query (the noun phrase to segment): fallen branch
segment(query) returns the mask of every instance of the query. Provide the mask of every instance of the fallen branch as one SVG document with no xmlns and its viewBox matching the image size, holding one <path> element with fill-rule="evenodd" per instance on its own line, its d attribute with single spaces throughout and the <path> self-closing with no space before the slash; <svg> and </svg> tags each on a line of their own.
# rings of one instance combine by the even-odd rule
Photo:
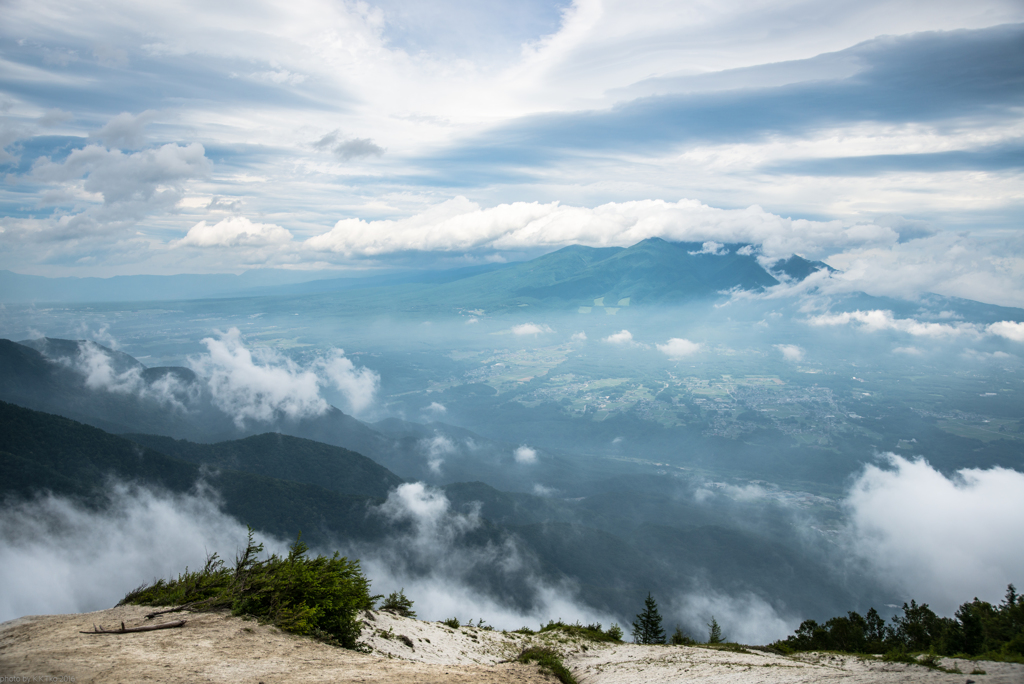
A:
<svg viewBox="0 0 1024 684">
<path fill-rule="evenodd" d="M 120 629 L 106 629 L 101 625 L 98 626 L 94 624 L 94 631 L 82 631 L 79 633 L 88 634 L 121 634 L 139 632 L 145 632 L 157 630 L 182 627 L 186 624 L 187 620 L 180 620 L 176 621 L 154 625 L 149 625 L 137 627 L 126 627 L 122 621 Z"/>
<path fill-rule="evenodd" d="M 145 619 L 152 619 L 157 616 L 170 613 L 179 612 L 184 610 L 188 610 L 196 606 L 212 602 L 215 597 L 192 602 L 171 608 L 163 610 L 152 612 L 145 615 Z"/>
</svg>

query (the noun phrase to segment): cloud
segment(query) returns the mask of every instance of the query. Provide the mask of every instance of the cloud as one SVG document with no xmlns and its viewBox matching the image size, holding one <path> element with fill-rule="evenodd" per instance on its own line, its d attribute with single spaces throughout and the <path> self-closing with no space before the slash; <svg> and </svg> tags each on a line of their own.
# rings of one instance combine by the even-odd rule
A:
<svg viewBox="0 0 1024 684">
<path fill-rule="evenodd" d="M 903 346 L 901 347 L 896 347 L 893 349 L 893 353 L 906 355 L 913 356 L 920 356 L 924 353 L 919 349 L 915 347 L 911 346 Z"/>
<path fill-rule="evenodd" d="M 548 333 L 552 333 L 555 331 L 546 324 L 541 324 L 539 325 L 531 322 L 514 326 L 511 328 L 511 332 L 517 336 L 530 335 L 535 335 Z"/>
<path fill-rule="evenodd" d="M 568 206 L 555 202 L 549 204 L 518 202 L 485 209 L 461 195 L 406 219 L 367 221 L 360 219 L 342 219 L 331 231 L 308 239 L 304 245 L 312 249 L 361 256 L 373 256 L 404 251 L 452 251 L 556 247 L 577 243 L 592 246 L 628 246 L 652 236 L 672 241 L 702 241 L 713 254 L 719 243 L 758 243 L 767 257 L 787 257 L 798 251 L 810 255 L 823 255 L 842 248 L 895 244 L 900 236 L 890 228 L 866 222 L 797 220 L 770 214 L 757 205 L 741 210 L 717 209 L 687 198 L 675 203 L 651 200 L 604 204 L 593 208 Z"/>
<path fill-rule="evenodd" d="M 146 143 L 144 128 L 156 118 L 157 113 L 151 109 L 134 116 L 126 111 L 114 117 L 102 128 L 91 136 L 110 148 L 131 149 L 138 149 L 144 147 Z"/>
<path fill-rule="evenodd" d="M 885 468 L 868 464 L 858 476 L 845 499 L 845 506 L 849 514 L 852 549 L 882 578 L 919 601 L 929 603 L 940 613 L 950 614 L 959 604 L 975 596 L 991 601 L 1000 599 L 1008 583 L 1020 581 L 1020 568 L 1024 567 L 1024 547 L 1007 541 L 1015 538 L 1024 524 L 1024 473 L 1002 467 L 961 469 L 948 476 L 939 472 L 924 459 L 909 460 L 888 452 L 882 456 Z"/>
<path fill-rule="evenodd" d="M 356 138 L 339 141 L 338 130 L 324 136 L 312 146 L 317 149 L 330 151 L 344 162 L 353 159 L 374 156 L 380 157 L 387 151 L 368 138 Z"/>
<path fill-rule="evenodd" d="M 447 413 L 447 408 L 441 403 L 434 401 L 424 409 L 424 413 L 429 413 L 436 417 L 443 415 Z"/>
<path fill-rule="evenodd" d="M 176 244 L 203 247 L 221 246 L 226 247 L 244 245 L 258 246 L 285 243 L 291 240 L 293 236 L 288 230 L 274 224 L 253 223 L 245 217 L 237 216 L 224 219 L 211 226 L 202 220 L 191 228 L 186 235 Z"/>
<path fill-rule="evenodd" d="M 349 359 L 345 358 L 342 350 L 334 350 L 304 368 L 272 349 L 264 347 L 246 348 L 238 328 L 232 328 L 215 338 L 205 338 L 201 341 L 207 348 L 207 354 L 188 357 L 189 366 L 207 382 L 215 406 L 233 417 L 237 426 L 242 429 L 247 421 L 271 422 L 281 418 L 296 420 L 320 416 L 328 410 L 329 405 L 321 395 L 321 388 L 334 387 L 341 392 L 356 413 L 364 409 L 372 402 L 379 383 L 379 375 L 367 368 L 356 369 Z"/>
<path fill-rule="evenodd" d="M 37 159 L 31 169 L 32 180 L 57 186 L 61 197 L 80 197 L 88 207 L 76 213 L 65 213 L 55 218 L 33 224 L 37 233 L 55 239 L 78 238 L 87 233 L 134 226 L 134 222 L 154 212 L 172 209 L 183 196 L 185 185 L 188 181 L 206 176 L 212 168 L 201 144 L 193 143 L 186 146 L 170 144 L 129 154 L 95 145 L 72 150 L 63 161 L 55 162 L 48 158 Z"/>
<path fill-rule="evenodd" d="M 48 359 L 70 368 L 83 376 L 85 386 L 90 389 L 125 395 L 133 395 L 143 400 L 151 400 L 171 409 L 184 412 L 200 397 L 202 389 L 197 383 L 192 383 L 174 373 L 166 373 L 154 379 L 147 379 L 143 376 L 144 366 L 90 340 L 80 341 L 73 356 L 61 356 L 49 345 L 44 346 L 41 351 Z M 90 335 L 103 340 L 112 347 L 118 347 L 105 326 L 98 332 Z"/>
<path fill-rule="evenodd" d="M 536 450 L 526 445 L 520 445 L 514 452 L 514 458 L 517 463 L 526 464 L 536 463 L 538 454 Z"/>
<path fill-rule="evenodd" d="M 575 333 L 570 337 L 570 341 L 575 342 L 581 342 L 587 340 L 587 334 L 583 331 Z"/>
<path fill-rule="evenodd" d="M 504 536 L 487 539 L 488 529 L 480 516 L 478 502 L 455 511 L 443 491 L 420 483 L 406 483 L 391 491 L 385 503 L 372 510 L 389 522 L 392 530 L 387 537 L 367 544 L 353 544 L 351 555 L 359 558 L 376 591 L 383 592 L 404 588 L 407 595 L 415 601 L 415 609 L 421 619 L 439 620 L 456 616 L 463 620 L 483 617 L 497 629 L 515 629 L 526 624 L 541 623 L 556 617 L 571 621 L 607 621 L 607 616 L 577 603 L 573 585 L 548 583 L 538 576 L 536 560 L 521 548 L 515 536 Z"/>
<path fill-rule="evenodd" d="M 454 442 L 447 436 L 440 434 L 435 434 L 433 437 L 421 439 L 419 443 L 421 448 L 426 450 L 428 466 L 433 473 L 439 474 L 446 456 L 457 453 L 457 448 Z"/>
<path fill-rule="evenodd" d="M 627 330 L 622 330 L 605 337 L 602 341 L 613 344 L 622 345 L 629 345 L 633 343 L 633 335 Z"/>
<path fill-rule="evenodd" d="M 102 510 L 50 494 L 29 502 L 7 502 L 0 513 L 0 555 L 6 560 L 0 566 L 0 622 L 24 615 L 76 613 L 105 609 L 117 603 L 130 589 L 158 577 L 174 577 L 186 567 L 201 567 L 208 553 L 217 552 L 228 560 L 247 541 L 247 527 L 220 511 L 210 491 L 187 494 L 160 493 L 123 484 L 113 484 L 108 495 L 109 506 Z M 256 538 L 266 544 L 268 552 L 286 552 L 286 544 L 260 534 Z"/>
<path fill-rule="evenodd" d="M 667 609 L 665 622 L 670 631 L 674 624 L 680 623 L 688 629 L 691 637 L 704 642 L 708 637 L 708 625 L 713 617 L 719 624 L 725 639 L 744 644 L 766 644 L 784 638 L 795 630 L 801 620 L 795 616 L 783 616 L 763 598 L 750 592 L 725 595 L 710 589 L 704 589 L 679 595 L 672 600 Z"/>
<path fill-rule="evenodd" d="M 71 113 L 55 107 L 47 110 L 44 114 L 37 119 L 38 124 L 43 127 L 54 127 L 71 121 L 75 118 Z"/>
<path fill-rule="evenodd" d="M 693 342 L 684 338 L 671 338 L 664 344 L 656 344 L 656 348 L 661 352 L 673 359 L 680 359 L 700 352 L 703 348 L 702 344 Z"/>
<path fill-rule="evenodd" d="M 326 376 L 326 383 L 340 391 L 347 402 L 347 407 L 354 413 L 359 414 L 372 404 L 379 386 L 380 379 L 377 373 L 365 367 L 357 368 L 351 360 L 344 356 L 343 350 L 334 349 L 314 363 L 314 367 L 321 375 Z"/>
<path fill-rule="evenodd" d="M 781 352 L 785 360 L 792 363 L 799 363 L 804 359 L 805 351 L 800 346 L 789 344 L 777 344 L 773 347 Z"/>
<path fill-rule="evenodd" d="M 728 249 L 725 249 L 724 245 L 720 243 L 711 241 L 704 242 L 701 250 L 687 252 L 691 255 L 700 255 L 704 254 L 713 255 L 726 255 L 730 253 Z"/>
<path fill-rule="evenodd" d="M 836 314 L 826 314 L 810 317 L 807 321 L 810 325 L 819 327 L 849 325 L 855 323 L 868 332 L 891 330 L 902 332 L 915 336 L 938 338 L 949 338 L 965 335 L 978 337 L 982 332 L 977 325 L 964 323 L 953 324 L 924 322 L 913 319 L 897 319 L 890 310 L 874 310 L 864 311 L 858 310 L 853 312 L 844 312 Z"/>
<path fill-rule="evenodd" d="M 1017 342 L 1024 342 L 1024 323 L 1011 321 L 1002 321 L 988 325 L 987 332 L 990 334 L 999 336 Z"/>
</svg>

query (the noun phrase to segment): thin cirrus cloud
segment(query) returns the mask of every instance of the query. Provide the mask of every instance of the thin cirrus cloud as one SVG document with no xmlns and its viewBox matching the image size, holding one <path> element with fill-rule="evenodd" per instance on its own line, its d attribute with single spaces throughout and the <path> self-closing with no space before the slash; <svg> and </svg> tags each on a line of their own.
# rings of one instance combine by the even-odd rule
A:
<svg viewBox="0 0 1024 684">
<path fill-rule="evenodd" d="M 595 150 L 659 148 L 691 142 L 715 143 L 738 138 L 756 142 L 770 135 L 801 135 L 810 129 L 865 122 L 895 124 L 977 118 L 1010 120 L 1024 99 L 1018 84 L 1023 26 L 1003 26 L 980 30 L 880 38 L 847 49 L 847 61 L 860 63 L 857 73 L 839 78 L 765 88 L 748 88 L 707 93 L 665 94 L 623 103 L 605 111 L 539 115 L 492 130 L 465 147 L 444 153 L 441 158 L 450 162 L 547 163 L 559 157 Z"/>
</svg>

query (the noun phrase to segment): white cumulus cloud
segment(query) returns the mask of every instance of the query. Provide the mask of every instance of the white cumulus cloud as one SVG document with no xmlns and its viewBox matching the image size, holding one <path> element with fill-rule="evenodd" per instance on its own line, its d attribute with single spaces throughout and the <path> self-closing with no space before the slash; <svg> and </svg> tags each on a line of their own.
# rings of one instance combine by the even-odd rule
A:
<svg viewBox="0 0 1024 684">
<path fill-rule="evenodd" d="M 1024 528 L 1024 473 L 1002 467 L 961 469 L 951 475 L 942 474 L 923 459 L 911 460 L 889 453 L 884 456 L 887 468 L 869 464 L 855 481 L 844 502 L 850 514 L 853 549 L 887 580 L 911 593 L 917 600 L 930 603 L 939 611 L 951 612 L 957 605 L 976 596 L 991 601 L 1000 599 L 1008 583 L 1020 581 L 1020 569 L 1024 567 L 1024 546 L 1013 542 Z"/>
<path fill-rule="evenodd" d="M 294 420 L 322 415 L 330 405 L 321 395 L 321 388 L 333 386 L 342 392 L 354 411 L 359 412 L 371 403 L 379 382 L 379 375 L 367 368 L 357 369 L 338 349 L 304 368 L 272 349 L 263 347 L 247 349 L 237 328 L 232 328 L 216 338 L 205 338 L 201 341 L 207 346 L 208 353 L 189 358 L 189 366 L 208 383 L 215 405 L 232 416 L 240 429 L 249 420 L 270 422 L 282 417 Z"/>
<path fill-rule="evenodd" d="M 516 463 L 528 464 L 535 463 L 538 455 L 536 450 L 526 445 L 520 445 L 513 453 Z"/>
<path fill-rule="evenodd" d="M 804 359 L 805 351 L 800 346 L 789 344 L 777 344 L 773 346 L 783 355 L 783 357 L 787 362 L 798 363 Z"/>
<path fill-rule="evenodd" d="M 616 333 L 614 333 L 604 338 L 603 341 L 611 344 L 624 345 L 631 344 L 633 341 L 633 336 L 629 331 L 624 329 Z"/>
<path fill-rule="evenodd" d="M 521 336 L 526 335 L 535 335 L 547 333 L 553 333 L 554 331 L 551 327 L 545 324 L 537 324 L 531 322 L 527 323 L 521 324 L 512 327 L 511 331 L 513 334 Z"/>
<path fill-rule="evenodd" d="M 988 325 L 987 331 L 991 334 L 999 336 L 1017 342 L 1024 342 L 1024 323 L 1009 321 L 1002 321 Z"/>
<path fill-rule="evenodd" d="M 661 352 L 674 359 L 678 359 L 687 357 L 697 353 L 703 349 L 703 345 L 683 338 L 671 338 L 664 344 L 656 344 L 656 348 Z"/>
<path fill-rule="evenodd" d="M 286 243 L 293 237 L 290 231 L 276 224 L 253 223 L 247 218 L 238 216 L 226 218 L 213 225 L 209 225 L 206 221 L 201 221 L 192 227 L 185 236 L 176 244 L 203 247 L 219 246 L 224 247 L 243 245 L 252 246 Z"/>
</svg>

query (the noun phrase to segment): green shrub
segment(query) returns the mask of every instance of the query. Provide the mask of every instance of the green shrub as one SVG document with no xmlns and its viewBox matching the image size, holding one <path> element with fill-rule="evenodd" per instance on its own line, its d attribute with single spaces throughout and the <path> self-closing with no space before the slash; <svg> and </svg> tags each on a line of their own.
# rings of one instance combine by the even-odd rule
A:
<svg viewBox="0 0 1024 684">
<path fill-rule="evenodd" d="M 688 634 L 683 631 L 679 625 L 677 625 L 675 630 L 670 638 L 670 643 L 674 645 L 694 645 L 696 642 Z"/>
<path fill-rule="evenodd" d="M 254 544 L 253 531 L 250 527 L 247 547 L 244 553 L 238 556 L 233 571 L 215 554 L 208 558 L 203 570 L 191 572 L 187 568 L 177 579 L 157 581 L 150 586 L 144 585 L 130 592 L 120 603 L 153 606 L 180 606 L 195 611 L 229 608 L 234 615 L 250 616 L 295 634 L 310 636 L 348 648 L 355 648 L 361 629 L 358 611 L 373 608 L 376 598 L 369 594 L 370 583 L 363 575 L 358 561 L 339 556 L 310 558 L 305 555 L 309 548 L 299 538 L 290 548 L 289 554 L 283 558 L 274 554 L 262 561 L 257 558 L 263 551 L 263 544 Z"/>
<path fill-rule="evenodd" d="M 460 626 L 460 622 L 457 617 L 453 617 L 448 619 L 443 620 L 441 623 L 453 629 L 458 629 Z"/>
<path fill-rule="evenodd" d="M 617 625 L 613 625 L 607 632 L 602 630 L 602 626 L 599 622 L 583 626 L 581 623 L 569 624 L 559 620 L 550 620 L 547 625 L 542 625 L 538 633 L 557 631 L 565 633 L 571 636 L 583 638 L 595 641 L 610 642 L 621 641 L 622 631 Z"/>
<path fill-rule="evenodd" d="M 518 657 L 517 661 L 522 663 L 537 662 L 543 672 L 551 673 L 564 684 L 577 684 L 575 677 L 564 665 L 559 654 L 554 650 L 548 647 L 536 647 L 525 648 Z"/>
<path fill-rule="evenodd" d="M 413 602 L 404 595 L 404 588 L 397 592 L 393 592 L 385 598 L 381 606 L 380 610 L 390 612 L 404 617 L 415 618 L 417 614 L 412 610 Z"/>
</svg>

